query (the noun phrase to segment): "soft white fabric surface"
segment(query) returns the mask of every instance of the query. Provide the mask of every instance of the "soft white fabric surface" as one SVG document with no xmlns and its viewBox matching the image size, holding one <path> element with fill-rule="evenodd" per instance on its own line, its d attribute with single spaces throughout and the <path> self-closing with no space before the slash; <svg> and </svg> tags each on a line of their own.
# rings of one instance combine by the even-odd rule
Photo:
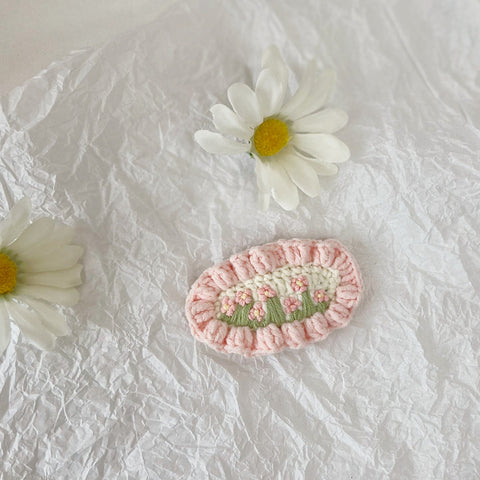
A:
<svg viewBox="0 0 480 480">
<path fill-rule="evenodd" d="M 258 1 L 227 2 L 207 1 L 177 4 L 151 24 L 103 48 L 65 58 L 2 99 L 0 115 L 0 153 L 2 214 L 25 193 L 31 196 L 37 215 L 49 214 L 78 228 L 77 241 L 87 246 L 82 302 L 68 313 L 73 335 L 60 339 L 53 353 L 38 352 L 14 331 L 12 342 L 0 361 L 0 469 L 5 479 L 189 478 L 200 479 L 478 479 L 480 472 L 479 316 L 480 88 L 480 4 L 475 1 L 320 2 Z M 303 350 L 254 359 L 221 355 L 192 339 L 182 308 L 189 286 L 206 267 L 250 246 L 293 236 L 312 238 L 335 237 L 344 243 L 359 261 L 366 287 L 365 298 L 350 326 Z M 210 128 L 208 107 L 226 100 L 226 88 L 235 81 L 251 81 L 259 71 L 261 51 L 270 43 L 277 43 L 297 74 L 311 56 L 336 69 L 339 81 L 333 104 L 350 112 L 350 123 L 339 135 L 352 149 L 352 160 L 342 165 L 338 177 L 323 179 L 324 191 L 319 199 L 304 198 L 298 211 L 287 213 L 275 206 L 266 214 L 257 211 L 254 167 L 250 157 L 216 157 L 202 151 L 191 139 L 196 128 Z"/>
</svg>

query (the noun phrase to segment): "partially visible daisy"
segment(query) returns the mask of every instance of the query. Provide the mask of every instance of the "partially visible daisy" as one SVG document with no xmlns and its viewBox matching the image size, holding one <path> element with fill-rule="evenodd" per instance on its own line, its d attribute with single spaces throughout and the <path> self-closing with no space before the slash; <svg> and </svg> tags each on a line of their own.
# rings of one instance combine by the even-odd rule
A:
<svg viewBox="0 0 480 480">
<path fill-rule="evenodd" d="M 52 219 L 44 217 L 30 223 L 31 204 L 29 199 L 25 197 L 16 204 L 0 224 L 0 354 L 4 351 L 11 338 L 10 320 L 16 323 L 24 336 L 43 349 L 53 349 L 56 337 L 68 334 L 69 330 L 65 318 L 52 304 L 71 306 L 79 301 L 79 293 L 76 287 L 82 283 L 81 276 L 82 265 L 77 262 L 84 252 L 82 247 L 70 244 L 73 238 L 73 228 L 63 225 L 55 224 Z"/>
<path fill-rule="evenodd" d="M 232 109 L 222 104 L 214 105 L 211 109 L 214 125 L 219 133 L 203 130 L 196 131 L 194 138 L 206 151 L 216 154 L 249 153 L 256 161 L 257 184 L 259 189 L 259 203 L 262 209 L 268 209 L 270 195 L 286 210 L 293 210 L 300 203 L 297 187 L 312 198 L 320 194 L 320 185 L 317 175 L 334 175 L 339 170 L 335 164 L 346 161 L 350 156 L 349 148 L 332 134 L 344 127 L 349 119 L 343 110 L 324 107 L 334 87 L 335 75 L 331 70 L 319 72 L 315 63 L 311 62 L 295 94 L 285 101 L 288 79 L 288 70 L 277 48 L 271 45 L 263 54 L 262 67 L 254 90 L 242 83 L 235 83 L 229 88 L 227 93 Z"/>
</svg>

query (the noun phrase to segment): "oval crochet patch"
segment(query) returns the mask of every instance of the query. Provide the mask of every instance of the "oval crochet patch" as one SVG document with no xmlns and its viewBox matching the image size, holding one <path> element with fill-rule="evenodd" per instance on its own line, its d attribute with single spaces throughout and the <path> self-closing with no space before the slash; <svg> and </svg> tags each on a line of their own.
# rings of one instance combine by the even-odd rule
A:
<svg viewBox="0 0 480 480">
<path fill-rule="evenodd" d="M 206 270 L 193 285 L 186 301 L 186 312 L 193 336 L 219 351 L 252 356 L 275 353 L 285 348 L 297 348 L 324 339 L 331 331 L 346 326 L 360 300 L 363 287 L 359 269 L 352 255 L 336 240 L 315 241 L 294 239 L 281 241 L 252 248 L 246 252 L 235 255 L 221 264 Z"/>
</svg>

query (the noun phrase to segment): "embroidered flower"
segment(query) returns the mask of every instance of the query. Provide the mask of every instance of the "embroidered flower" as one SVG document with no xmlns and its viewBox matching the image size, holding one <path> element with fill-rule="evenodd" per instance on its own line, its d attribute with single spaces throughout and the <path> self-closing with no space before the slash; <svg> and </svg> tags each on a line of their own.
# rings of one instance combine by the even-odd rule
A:
<svg viewBox="0 0 480 480">
<path fill-rule="evenodd" d="M 331 300 L 330 299 L 328 295 L 324 290 L 320 289 L 319 289 L 315 291 L 313 295 L 313 300 L 315 303 L 319 303 L 327 301 Z"/>
<path fill-rule="evenodd" d="M 251 309 L 249 313 L 249 319 L 253 321 L 254 320 L 261 322 L 265 316 L 265 312 L 262 303 L 258 302 L 256 302 Z"/>
<path fill-rule="evenodd" d="M 342 110 L 324 107 L 333 89 L 336 74 L 328 69 L 320 74 L 314 61 L 310 62 L 305 75 L 295 94 L 285 102 L 288 79 L 288 70 L 277 48 L 272 46 L 265 50 L 262 60 L 262 68 L 254 90 L 242 83 L 235 83 L 227 90 L 228 98 L 233 110 L 222 104 L 214 105 L 211 109 L 214 125 L 219 133 L 199 129 L 195 134 L 195 139 L 206 151 L 216 154 L 226 154 L 249 153 L 255 160 L 260 207 L 265 210 L 269 207 L 270 194 L 285 210 L 292 210 L 300 203 L 297 187 L 313 198 L 320 193 L 320 185 L 317 175 L 335 175 L 338 170 L 336 164 L 345 161 L 351 156 L 348 147 L 332 134 L 341 129 L 348 121 L 348 115 Z"/>
<path fill-rule="evenodd" d="M 265 302 L 270 298 L 277 296 L 277 294 L 275 290 L 268 285 L 265 285 L 259 288 L 258 288 L 257 292 L 260 298 L 263 302 Z"/>
<path fill-rule="evenodd" d="M 285 310 L 287 314 L 291 313 L 296 310 L 301 306 L 301 302 L 297 299 L 293 297 L 289 297 L 284 299 L 284 304 Z"/>
<path fill-rule="evenodd" d="M 234 313 L 236 308 L 236 304 L 234 299 L 228 297 L 224 297 L 222 302 L 221 311 L 223 313 L 227 316 L 229 317 L 233 316 Z"/>
<path fill-rule="evenodd" d="M 247 290 L 238 291 L 235 299 L 236 303 L 242 306 L 244 306 L 252 302 L 252 291 L 249 289 L 245 289 Z"/>
<path fill-rule="evenodd" d="M 16 323 L 22 334 L 41 349 L 53 349 L 56 337 L 66 335 L 70 332 L 65 319 L 51 304 L 71 306 L 78 302 L 79 293 L 76 287 L 82 284 L 81 275 L 82 265 L 77 263 L 83 252 L 83 247 L 70 244 L 73 237 L 73 228 L 63 225 L 55 224 L 51 218 L 43 217 L 30 224 L 31 202 L 26 196 L 16 204 L 7 216 L 0 224 L 0 354 L 4 351 L 10 340 L 11 335 L 10 320 Z"/>
<path fill-rule="evenodd" d="M 300 293 L 302 293 L 306 291 L 308 287 L 309 283 L 307 278 L 303 275 L 302 276 L 296 277 L 291 279 L 291 286 L 294 291 Z"/>
</svg>

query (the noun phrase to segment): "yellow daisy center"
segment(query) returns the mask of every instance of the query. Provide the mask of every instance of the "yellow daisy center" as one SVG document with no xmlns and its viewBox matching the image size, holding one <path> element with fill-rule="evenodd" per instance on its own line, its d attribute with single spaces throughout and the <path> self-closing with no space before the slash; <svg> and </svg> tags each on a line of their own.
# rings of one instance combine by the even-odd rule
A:
<svg viewBox="0 0 480 480">
<path fill-rule="evenodd" d="M 11 260 L 9 256 L 4 253 L 0 253 L 0 295 L 8 293 L 14 290 L 17 282 L 17 267 L 15 263 Z"/>
<path fill-rule="evenodd" d="M 255 148 L 260 156 L 271 156 L 277 153 L 287 145 L 289 138 L 289 133 L 288 128 L 285 122 L 274 118 L 270 118 L 263 121 L 256 129 L 253 138 Z"/>
</svg>

